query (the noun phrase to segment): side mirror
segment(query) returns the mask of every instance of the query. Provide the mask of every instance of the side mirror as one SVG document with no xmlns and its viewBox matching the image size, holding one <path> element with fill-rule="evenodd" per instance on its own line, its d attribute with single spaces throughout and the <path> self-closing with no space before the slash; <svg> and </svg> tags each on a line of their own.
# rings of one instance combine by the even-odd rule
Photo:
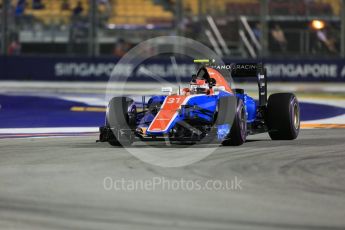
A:
<svg viewBox="0 0 345 230">
<path fill-rule="evenodd" d="M 215 95 L 219 94 L 220 91 L 225 91 L 225 87 L 223 86 L 216 86 L 218 87 L 213 87 L 213 90 Z"/>
<path fill-rule="evenodd" d="M 173 90 L 172 87 L 162 87 L 161 91 L 164 93 L 166 93 L 170 95 Z"/>
</svg>

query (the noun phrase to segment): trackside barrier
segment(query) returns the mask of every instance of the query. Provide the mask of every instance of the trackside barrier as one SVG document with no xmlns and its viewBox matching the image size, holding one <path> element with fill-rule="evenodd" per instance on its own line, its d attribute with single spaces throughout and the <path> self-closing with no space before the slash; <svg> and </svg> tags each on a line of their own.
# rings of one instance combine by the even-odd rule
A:
<svg viewBox="0 0 345 230">
<path fill-rule="evenodd" d="M 111 75 L 118 59 L 114 58 L 83 58 L 39 57 L 0 57 L 0 80 L 26 80 L 61 81 L 107 81 Z M 345 60 L 341 59 L 323 60 L 319 59 L 313 60 L 274 60 L 270 59 L 262 60 L 240 60 L 224 59 L 225 63 L 263 62 L 267 70 L 268 81 L 302 81 L 306 82 L 310 81 L 323 82 L 345 82 Z M 119 74 L 131 81 L 157 81 L 148 74 L 152 73 L 168 81 L 176 81 L 177 77 L 186 81 L 190 80 L 191 75 L 195 72 L 197 66 L 193 63 L 193 59 L 176 59 L 179 70 L 177 71 L 170 58 L 169 57 L 158 59 L 150 59 L 138 67 L 128 64 L 118 66 Z M 218 66 L 219 69 L 225 69 L 229 66 Z"/>
</svg>

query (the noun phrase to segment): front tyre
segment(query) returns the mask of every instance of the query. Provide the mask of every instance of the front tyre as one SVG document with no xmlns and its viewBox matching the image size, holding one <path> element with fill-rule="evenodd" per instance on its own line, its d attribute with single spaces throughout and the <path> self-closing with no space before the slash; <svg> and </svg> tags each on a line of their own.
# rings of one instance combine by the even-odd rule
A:
<svg viewBox="0 0 345 230">
<path fill-rule="evenodd" d="M 237 101 L 237 108 L 234 120 L 232 124 L 231 130 L 227 137 L 222 143 L 222 145 L 227 146 L 237 146 L 241 145 L 246 141 L 247 131 L 247 119 L 245 106 L 243 100 L 242 100 L 238 98 Z"/>
<path fill-rule="evenodd" d="M 298 101 L 295 95 L 291 93 L 276 93 L 278 94 L 273 94 L 269 96 L 267 107 L 267 112 L 266 121 L 268 128 L 269 132 L 268 133 L 272 140 L 291 140 L 296 139 L 299 133 L 300 127 L 300 110 Z"/>
<path fill-rule="evenodd" d="M 106 126 L 113 132 L 109 136 L 108 143 L 113 146 L 132 145 L 134 137 L 131 130 L 135 129 L 136 125 L 136 116 L 137 114 L 136 107 L 133 100 L 131 98 L 123 97 L 115 97 L 110 100 L 107 108 L 106 119 Z"/>
</svg>

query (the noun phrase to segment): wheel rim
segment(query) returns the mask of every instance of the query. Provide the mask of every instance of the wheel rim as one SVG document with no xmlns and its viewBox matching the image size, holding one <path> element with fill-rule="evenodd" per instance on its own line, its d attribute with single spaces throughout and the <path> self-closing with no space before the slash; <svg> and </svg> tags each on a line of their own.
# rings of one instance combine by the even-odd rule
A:
<svg viewBox="0 0 345 230">
<path fill-rule="evenodd" d="M 295 101 L 293 105 L 293 121 L 294 127 L 296 130 L 299 129 L 300 121 L 299 110 L 298 103 Z"/>
</svg>

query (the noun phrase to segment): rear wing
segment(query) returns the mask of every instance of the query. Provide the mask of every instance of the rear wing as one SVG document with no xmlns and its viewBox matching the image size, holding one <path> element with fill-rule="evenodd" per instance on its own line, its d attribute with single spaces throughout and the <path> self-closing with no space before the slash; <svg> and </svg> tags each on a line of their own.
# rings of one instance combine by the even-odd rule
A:
<svg viewBox="0 0 345 230">
<path fill-rule="evenodd" d="M 232 64 L 231 73 L 232 78 L 257 78 L 259 95 L 259 106 L 266 106 L 267 102 L 267 71 L 263 64 L 261 63 L 239 63 L 235 64 Z"/>
</svg>

